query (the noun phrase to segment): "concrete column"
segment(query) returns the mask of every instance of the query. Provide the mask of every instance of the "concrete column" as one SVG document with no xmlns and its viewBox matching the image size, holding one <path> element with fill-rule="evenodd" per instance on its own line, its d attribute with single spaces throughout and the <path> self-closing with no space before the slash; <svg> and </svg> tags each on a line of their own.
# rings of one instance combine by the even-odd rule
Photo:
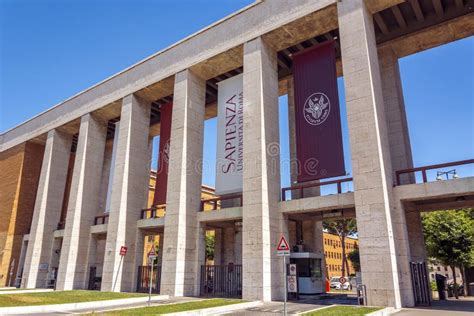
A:
<svg viewBox="0 0 474 316">
<path fill-rule="evenodd" d="M 283 231 L 283 217 L 278 211 L 278 205 L 280 198 L 280 184 L 278 98 L 278 83 L 276 53 L 262 38 L 257 38 L 244 44 L 244 72 L 243 81 L 244 109 L 244 133 L 243 212 L 243 299 L 269 301 L 273 299 L 281 299 L 283 294 L 282 261 L 276 256 L 275 247 L 278 240 Z"/>
<path fill-rule="evenodd" d="M 201 169 L 203 149 L 203 137 L 205 102 L 205 81 L 189 70 L 185 70 L 175 75 L 175 81 L 173 107 L 173 117 L 171 133 L 170 164 L 168 174 L 168 180 L 166 214 L 166 219 L 164 231 L 164 246 L 161 288 L 161 293 L 173 296 L 196 295 L 200 289 L 195 286 L 199 276 L 199 270 L 196 270 L 199 252 L 199 241 L 205 237 L 200 235 L 197 219 L 197 213 L 200 207 L 202 174 Z"/>
<path fill-rule="evenodd" d="M 387 122 L 393 175 L 395 176 L 395 171 L 413 167 L 413 162 L 409 133 L 401 80 L 398 59 L 394 53 L 390 45 L 378 50 L 380 61 L 380 67 L 384 100 Z M 405 214 L 407 225 L 411 256 L 411 261 L 426 261 L 426 255 L 425 244 L 421 221 L 421 217 L 419 212 L 410 212 Z M 401 175 L 401 184 L 415 183 L 415 178 L 413 173 Z"/>
<path fill-rule="evenodd" d="M 219 265 L 223 264 L 224 260 L 223 259 L 223 251 L 224 253 L 223 244 L 224 244 L 223 237 L 223 230 L 225 229 L 214 229 L 215 234 L 215 238 L 214 255 L 214 263 L 215 265 Z"/>
<path fill-rule="evenodd" d="M 57 290 L 85 289 L 86 285 L 88 247 L 90 236 L 90 227 L 99 206 L 99 196 L 101 175 L 102 171 L 106 136 L 106 123 L 92 114 L 87 114 L 81 118 L 81 123 L 76 154 L 67 214 L 57 282 Z"/>
<path fill-rule="evenodd" d="M 147 234 L 142 230 L 138 228 L 136 234 L 135 247 L 134 262 L 132 272 L 133 277 L 132 278 L 132 292 L 133 290 L 134 292 L 137 287 L 137 279 L 138 267 L 142 265 L 144 256 L 144 252 L 147 253 L 151 249 L 145 249 L 145 238 L 148 238 Z M 152 243 L 153 247 L 155 246 L 154 242 L 153 244 Z M 148 260 L 147 263 L 148 265 Z"/>
<path fill-rule="evenodd" d="M 395 176 L 395 171 L 413 167 L 413 162 L 404 100 L 401 80 L 398 59 L 390 46 L 378 50 L 380 61 L 380 68 L 385 109 L 386 116 L 393 176 Z M 401 184 L 414 183 L 414 174 L 406 174 L 401 176 Z"/>
<path fill-rule="evenodd" d="M 233 227 L 227 227 L 223 229 L 223 259 L 222 264 L 229 265 L 227 264 L 232 263 L 237 264 L 236 261 L 236 255 L 235 253 L 236 249 L 235 245 L 236 243 L 236 239 L 235 228 Z"/>
<path fill-rule="evenodd" d="M 362 276 L 363 283 L 367 285 L 368 305 L 399 307 L 412 304 L 402 293 L 405 289 L 400 288 L 407 285 L 402 278 L 406 278 L 407 241 L 404 212 L 400 205 L 394 204 L 392 194 L 392 170 L 389 141 L 378 59 L 372 16 L 368 11 L 363 0 L 337 2 L 347 107 L 348 123 L 351 147 L 357 221 L 359 233 Z"/>
<path fill-rule="evenodd" d="M 66 182 L 67 171 L 72 142 L 72 136 L 56 129 L 48 132 L 40 177 L 29 239 L 23 276 L 26 280 L 26 288 L 42 287 L 47 276 L 47 272 L 39 269 L 40 264 L 49 264 L 53 243 L 53 233 L 56 229 L 60 216 Z"/>
<path fill-rule="evenodd" d="M 134 271 L 136 233 L 137 229 L 136 223 L 140 216 L 140 210 L 146 207 L 147 199 L 151 150 L 151 139 L 149 135 L 150 105 L 144 102 L 134 95 L 128 95 L 123 99 L 115 162 L 113 183 L 111 199 L 111 207 L 108 225 L 102 278 L 101 291 L 132 291 Z M 119 252 L 121 246 L 129 247 L 127 255 L 122 259 Z"/>
</svg>

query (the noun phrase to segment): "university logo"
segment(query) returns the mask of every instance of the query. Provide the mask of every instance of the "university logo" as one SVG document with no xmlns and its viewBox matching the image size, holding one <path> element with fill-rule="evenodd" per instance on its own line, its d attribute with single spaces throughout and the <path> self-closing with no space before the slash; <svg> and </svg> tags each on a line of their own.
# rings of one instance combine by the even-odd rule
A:
<svg viewBox="0 0 474 316">
<path fill-rule="evenodd" d="M 304 105 L 304 117 L 307 122 L 312 125 L 319 125 L 323 123 L 328 117 L 330 113 L 330 101 L 328 97 L 323 93 L 317 92 L 308 97 Z"/>
<path fill-rule="evenodd" d="M 167 163 L 169 162 L 170 146 L 170 140 L 168 140 L 164 146 L 163 155 L 163 160 Z"/>
</svg>

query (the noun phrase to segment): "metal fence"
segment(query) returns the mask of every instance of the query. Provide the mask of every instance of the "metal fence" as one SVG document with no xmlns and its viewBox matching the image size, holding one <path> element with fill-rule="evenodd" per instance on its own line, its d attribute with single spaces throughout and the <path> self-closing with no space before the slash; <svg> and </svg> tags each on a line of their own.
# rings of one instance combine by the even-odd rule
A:
<svg viewBox="0 0 474 316">
<path fill-rule="evenodd" d="M 242 266 L 230 264 L 231 265 L 205 265 L 201 266 L 200 292 L 201 296 L 212 297 L 239 298 L 242 296 Z"/>
<path fill-rule="evenodd" d="M 418 306 L 427 306 L 431 305 L 431 293 L 426 264 L 426 262 L 410 262 L 411 275 L 412 277 L 413 292 L 415 300 L 415 304 Z"/>
<path fill-rule="evenodd" d="M 138 266 L 137 285 L 137 292 L 144 293 L 149 293 L 151 268 L 148 264 L 147 266 Z M 153 266 L 152 293 L 158 294 L 160 293 L 161 273 L 161 266 Z"/>
</svg>

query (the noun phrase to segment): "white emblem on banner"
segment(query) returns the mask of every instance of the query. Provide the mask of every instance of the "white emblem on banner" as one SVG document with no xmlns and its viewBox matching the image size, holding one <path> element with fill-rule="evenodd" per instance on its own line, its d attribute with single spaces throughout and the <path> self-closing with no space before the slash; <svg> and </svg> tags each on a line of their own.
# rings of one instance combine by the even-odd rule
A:
<svg viewBox="0 0 474 316">
<path fill-rule="evenodd" d="M 329 116 L 330 112 L 330 101 L 328 97 L 323 93 L 317 92 L 308 97 L 304 105 L 304 117 L 307 122 L 312 125 L 319 125 L 323 123 Z"/>
<path fill-rule="evenodd" d="M 219 195 L 240 192 L 242 191 L 243 147 L 243 75 L 241 74 L 225 80 L 218 83 L 218 114 L 217 137 L 216 185 L 216 194 Z"/>
</svg>

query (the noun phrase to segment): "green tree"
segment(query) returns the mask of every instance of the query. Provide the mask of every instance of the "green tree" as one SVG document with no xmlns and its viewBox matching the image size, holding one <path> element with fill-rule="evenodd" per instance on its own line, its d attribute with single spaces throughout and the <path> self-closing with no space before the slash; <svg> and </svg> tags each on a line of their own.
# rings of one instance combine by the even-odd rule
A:
<svg viewBox="0 0 474 316">
<path fill-rule="evenodd" d="M 214 259 L 215 241 L 215 235 L 206 234 L 205 239 L 205 243 L 206 259 L 208 260 L 212 260 Z"/>
<path fill-rule="evenodd" d="M 357 225 L 355 219 L 351 218 L 352 219 L 344 219 L 327 221 L 323 221 L 323 227 L 330 233 L 334 234 L 338 236 L 341 242 L 342 252 L 342 259 L 341 257 L 342 262 L 341 267 L 342 265 L 342 276 L 346 276 L 346 271 L 348 271 L 348 264 L 346 252 L 345 242 L 347 237 L 353 235 L 357 233 Z"/>
<path fill-rule="evenodd" d="M 348 254 L 347 257 L 351 262 L 355 270 L 355 271 L 359 272 L 360 270 L 360 257 L 359 250 L 360 249 L 356 248 Z"/>
<path fill-rule="evenodd" d="M 471 210 L 451 210 L 449 211 L 437 211 L 424 214 L 422 218 L 423 227 L 426 246 L 428 256 L 451 268 L 454 280 L 455 295 L 458 299 L 457 283 L 455 269 L 457 266 L 463 272 L 465 267 L 470 267 L 474 265 L 474 221 L 471 216 Z M 465 289 L 467 285 L 464 279 Z"/>
</svg>

